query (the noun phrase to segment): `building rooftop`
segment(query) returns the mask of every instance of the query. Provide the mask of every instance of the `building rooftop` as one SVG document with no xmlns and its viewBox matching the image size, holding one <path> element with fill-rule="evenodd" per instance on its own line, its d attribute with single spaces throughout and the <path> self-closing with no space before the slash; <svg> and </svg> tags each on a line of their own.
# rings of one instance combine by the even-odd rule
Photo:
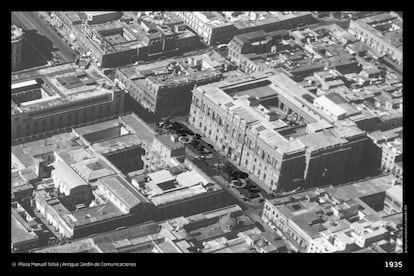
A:
<svg viewBox="0 0 414 276">
<path fill-rule="evenodd" d="M 72 168 L 81 176 L 87 181 L 90 181 L 105 177 L 111 175 L 115 174 L 115 172 L 105 161 L 100 158 L 92 158 L 94 159 L 89 159 L 73 164 L 72 163 Z"/>
<path fill-rule="evenodd" d="M 126 149 L 132 147 L 138 146 L 142 144 L 142 142 L 138 136 L 134 134 L 129 134 L 127 135 L 120 136 L 112 139 L 99 142 L 92 145 L 93 149 L 97 152 L 104 154 L 106 154 L 117 151 Z"/>
<path fill-rule="evenodd" d="M 33 240 L 37 240 L 40 238 L 30 229 L 32 228 L 28 225 L 24 225 L 22 221 L 17 219 L 15 215 L 13 214 L 12 213 L 11 220 L 11 236 L 12 242 L 13 244 L 17 244 L 23 242 L 31 241 Z"/>
<path fill-rule="evenodd" d="M 136 136 L 140 138 L 144 143 L 148 144 L 152 143 L 152 141 L 155 135 L 155 130 L 154 130 L 135 114 L 130 114 L 128 115 L 122 116 L 121 115 L 120 120 L 130 127 L 134 132 Z"/>
<path fill-rule="evenodd" d="M 327 131 L 322 131 L 317 133 L 309 134 L 302 136 L 298 137 L 298 140 L 302 142 L 304 145 L 308 147 L 314 151 L 316 151 L 320 149 L 325 149 L 331 147 L 335 147 L 347 142 L 346 140 L 330 135 L 329 130 L 325 130 Z"/>
<path fill-rule="evenodd" d="M 213 27 L 218 27 L 226 25 L 232 25 L 232 22 L 228 21 L 223 15 L 222 13 L 215 11 L 208 11 L 204 12 L 193 12 L 192 14 L 205 24 L 209 24 Z"/>
<path fill-rule="evenodd" d="M 207 53 L 188 56 L 184 58 L 170 58 L 150 63 L 129 66 L 118 69 L 118 70 L 137 85 L 142 87 L 142 89 L 146 89 L 146 79 L 159 87 L 181 85 L 189 85 L 195 82 L 196 83 L 203 82 L 211 78 L 217 78 L 221 77 L 221 73 L 215 70 L 221 63 L 219 58 L 213 57 L 214 51 L 211 51 Z M 197 64 L 201 65 L 200 70 L 194 68 Z"/>
<path fill-rule="evenodd" d="M 96 250 L 96 245 L 93 239 L 91 238 L 87 238 L 60 245 L 55 245 L 40 249 L 35 251 L 37 253 L 90 253 L 102 253 L 98 250 Z"/>
<path fill-rule="evenodd" d="M 403 191 L 401 186 L 394 186 L 392 187 L 385 192 L 389 195 L 395 200 L 401 203 L 403 202 Z"/>
<path fill-rule="evenodd" d="M 238 29 L 242 29 L 262 25 L 269 24 L 275 22 L 283 21 L 288 20 L 299 17 L 306 16 L 310 14 L 310 12 L 284 12 L 275 11 L 271 12 L 249 12 L 250 13 L 249 17 L 245 12 L 233 19 L 235 27 Z M 252 21 L 253 13 L 255 14 Z"/>
<path fill-rule="evenodd" d="M 80 186 L 88 185 L 88 183 L 73 170 L 66 162 L 62 161 L 55 161 L 53 164 L 54 169 L 53 172 L 54 174 L 58 175 L 59 178 L 62 179 L 69 189 L 73 189 Z"/>
<path fill-rule="evenodd" d="M 314 100 L 314 103 L 320 105 L 331 114 L 332 114 L 337 117 L 341 116 L 345 114 L 346 114 L 346 110 L 345 110 L 340 106 L 331 100 L 326 96 L 320 96 Z"/>
<path fill-rule="evenodd" d="M 12 74 L 12 89 L 17 89 L 25 86 L 29 87 L 32 80 L 40 81 L 41 98 L 12 105 L 12 114 L 40 111 L 35 114 L 41 115 L 40 110 L 59 111 L 66 106 L 71 109 L 68 104 L 74 102 L 79 102 L 93 99 L 97 100 L 109 100 L 113 92 L 116 88 L 104 75 L 92 67 L 86 70 L 78 67 L 73 63 L 68 63 L 49 67 L 36 68 L 20 71 Z M 57 109 L 58 105 L 61 108 Z"/>
<path fill-rule="evenodd" d="M 159 141 L 168 148 L 172 150 L 174 150 L 179 149 L 184 147 L 184 145 L 182 143 L 173 141 L 171 135 L 164 134 L 164 135 L 157 136 L 155 139 L 156 139 Z"/>
<path fill-rule="evenodd" d="M 110 176 L 99 180 L 99 182 L 112 192 L 116 197 L 120 200 L 130 209 L 142 203 L 148 203 L 148 200 L 141 194 L 130 184 L 122 178 L 118 176 Z"/>
<path fill-rule="evenodd" d="M 83 13 L 87 14 L 86 15 L 94 17 L 92 16 L 99 16 L 108 14 L 119 13 L 115 11 L 87 11 Z"/>
<path fill-rule="evenodd" d="M 329 244 L 329 237 L 334 236 L 345 244 L 351 244 L 355 243 L 355 236 L 365 235 L 366 238 L 379 233 L 384 233 L 388 230 L 381 228 L 384 224 L 381 220 L 382 215 L 370 206 L 372 200 L 365 201 L 367 196 L 370 196 L 385 192 L 392 187 L 389 176 L 382 176 L 359 182 L 346 184 L 334 187 L 316 188 L 271 200 L 270 201 L 281 213 L 293 222 L 305 233 L 314 240 L 328 252 L 332 252 L 338 250 L 335 244 Z M 363 229 L 370 228 L 376 231 L 369 231 L 365 234 L 354 229 L 363 227 Z M 359 219 L 355 221 L 358 215 Z"/>
<path fill-rule="evenodd" d="M 52 196 L 44 190 L 39 190 L 34 192 L 49 204 L 50 207 L 54 209 L 65 222 L 72 227 L 78 227 L 89 224 L 94 223 L 98 221 L 106 220 L 111 218 L 124 215 L 125 214 L 109 201 L 94 207 L 88 207 L 77 210 L 72 212 L 67 209 L 57 198 Z"/>
<path fill-rule="evenodd" d="M 359 198 L 370 195 L 384 192 L 392 186 L 392 175 L 386 175 L 361 181 L 351 184 L 346 184 L 342 186 L 336 187 L 336 189 L 332 191 L 332 195 L 337 198 L 342 198 L 340 199 L 347 200 L 357 198 Z"/>
<path fill-rule="evenodd" d="M 402 35 L 402 18 L 395 13 L 389 12 L 391 13 L 383 13 L 363 18 L 357 20 L 355 21 L 372 33 L 381 38 L 388 43 L 392 45 L 402 51 L 403 40 Z"/>
<path fill-rule="evenodd" d="M 124 11 L 124 18 L 117 21 L 106 22 L 102 24 L 96 24 L 89 27 L 97 34 L 95 39 L 90 41 L 93 43 L 103 52 L 109 53 L 127 51 L 147 46 L 152 39 L 164 39 L 168 36 L 173 36 L 178 39 L 192 36 L 196 36 L 191 31 L 181 28 L 179 31 L 172 27 L 179 25 L 181 21 L 176 19 L 171 13 L 165 13 L 162 15 L 150 15 L 141 13 L 138 18 L 134 15 L 131 17 L 126 16 Z M 140 23 L 138 23 L 130 19 L 138 19 Z"/>
<path fill-rule="evenodd" d="M 11 28 L 11 41 L 13 42 L 19 39 L 23 36 L 23 32 L 21 28 L 17 27 L 16 25 L 12 25 Z"/>
<path fill-rule="evenodd" d="M 151 173 L 147 173 L 145 178 L 141 178 L 144 184 L 144 187 L 142 193 L 156 206 L 165 204 L 189 198 L 212 191 L 216 191 L 222 188 L 209 179 L 194 170 L 189 170 L 173 175 L 168 169 L 164 169 Z"/>
</svg>

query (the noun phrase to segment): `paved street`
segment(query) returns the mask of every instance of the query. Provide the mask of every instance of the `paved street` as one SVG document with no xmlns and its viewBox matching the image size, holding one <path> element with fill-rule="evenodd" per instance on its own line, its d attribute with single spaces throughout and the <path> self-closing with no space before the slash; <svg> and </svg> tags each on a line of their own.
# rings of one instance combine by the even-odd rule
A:
<svg viewBox="0 0 414 276">
<path fill-rule="evenodd" d="M 45 36 L 53 43 L 54 47 L 58 50 L 56 53 L 63 61 L 70 61 L 74 59 L 75 51 L 71 49 L 69 45 L 60 38 L 52 27 L 48 25 L 47 21 L 41 18 L 37 12 L 12 12 L 12 23 L 17 25 L 21 27 L 26 31 L 31 30 L 37 30 L 41 34 Z M 38 49 L 42 47 L 42 45 L 38 45 Z"/>
<path fill-rule="evenodd" d="M 194 158 L 199 153 L 191 151 L 191 147 L 186 147 L 186 156 L 198 167 L 202 170 L 224 189 L 234 197 L 239 205 L 243 208 L 248 216 L 256 223 L 260 224 L 264 231 L 262 234 L 270 243 L 277 247 L 277 240 L 278 234 L 265 223 L 261 218 L 262 211 L 263 207 L 263 203 L 256 203 L 242 200 L 240 197 L 240 193 L 234 188 L 230 187 L 230 183 L 214 169 L 208 164 L 214 161 L 216 159 L 220 159 L 220 154 L 213 149 L 213 159 L 208 161 L 201 160 Z M 287 237 L 282 234 L 282 238 L 288 249 L 288 251 L 298 251 L 296 242 Z M 181 118 L 175 118 L 171 120 L 179 122 L 195 133 L 199 133 L 196 129 L 186 122 L 186 118 L 185 117 Z M 213 143 L 207 139 L 204 136 L 202 139 L 207 143 Z M 156 128 L 154 123 L 152 127 Z"/>
</svg>

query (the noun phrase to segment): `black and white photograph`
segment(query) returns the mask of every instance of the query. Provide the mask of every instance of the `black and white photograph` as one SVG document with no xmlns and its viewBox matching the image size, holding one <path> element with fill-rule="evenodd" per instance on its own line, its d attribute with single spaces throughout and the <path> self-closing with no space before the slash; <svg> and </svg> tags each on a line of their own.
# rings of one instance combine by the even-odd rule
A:
<svg viewBox="0 0 414 276">
<path fill-rule="evenodd" d="M 270 259 L 302 253 L 321 256 L 325 253 L 372 253 L 363 255 L 394 253 L 397 258 L 384 259 L 383 268 L 396 269 L 407 265 L 397 257 L 408 252 L 403 174 L 403 11 L 330 11 L 282 10 L 260 11 L 193 10 L 189 11 L 125 10 L 97 10 L 11 11 L 11 197 L 10 248 L 12 258 L 22 256 L 51 256 L 55 253 L 148 253 L 274 253 Z M 42 263 L 15 261 L 11 267 L 61 266 L 137 266 L 139 263 L 69 262 L 61 261 Z M 141 257 L 129 254 L 128 260 Z"/>
</svg>

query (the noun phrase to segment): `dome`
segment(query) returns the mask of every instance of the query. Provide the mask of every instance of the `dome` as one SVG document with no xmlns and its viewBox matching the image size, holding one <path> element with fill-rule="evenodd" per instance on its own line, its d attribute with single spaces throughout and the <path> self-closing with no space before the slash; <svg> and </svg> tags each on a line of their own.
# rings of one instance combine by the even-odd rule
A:
<svg viewBox="0 0 414 276">
<path fill-rule="evenodd" d="M 236 219 L 231 217 L 230 214 L 229 214 L 222 216 L 219 221 L 220 227 L 221 225 L 222 230 L 227 232 L 232 230 L 236 224 Z"/>
</svg>

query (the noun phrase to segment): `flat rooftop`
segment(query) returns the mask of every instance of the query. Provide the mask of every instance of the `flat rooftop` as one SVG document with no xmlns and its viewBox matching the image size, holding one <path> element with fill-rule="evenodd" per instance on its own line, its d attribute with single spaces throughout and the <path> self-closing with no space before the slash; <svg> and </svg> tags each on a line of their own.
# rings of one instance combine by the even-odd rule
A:
<svg viewBox="0 0 414 276">
<path fill-rule="evenodd" d="M 234 24 L 237 29 L 241 29 L 268 24 L 275 22 L 286 21 L 295 18 L 306 16 L 312 13 L 308 12 L 283 12 L 276 11 L 272 12 L 256 12 L 256 19 L 252 20 L 246 16 L 240 16 L 234 20 Z"/>
<path fill-rule="evenodd" d="M 25 86 L 33 80 L 41 80 L 41 98 L 30 101 L 20 103 L 19 105 L 13 105 L 12 114 L 30 112 L 45 109 L 50 109 L 59 106 L 63 107 L 69 103 L 94 99 L 97 101 L 107 99 L 111 96 L 116 88 L 104 75 L 92 67 L 86 70 L 78 67 L 73 63 L 69 63 L 61 65 L 38 68 L 21 71 L 12 74 L 12 88 L 16 89 L 21 86 Z"/>
<path fill-rule="evenodd" d="M 164 169 L 156 172 L 146 174 L 148 181 L 144 183 L 145 187 L 143 194 L 156 206 L 170 203 L 181 200 L 187 199 L 195 196 L 213 191 L 221 190 L 221 187 L 199 173 L 193 170 L 182 172 L 174 176 L 169 170 Z"/>
<path fill-rule="evenodd" d="M 402 50 L 403 45 L 402 26 L 402 19 L 397 14 L 391 13 L 383 13 L 363 18 L 356 20 L 356 22 L 371 32 L 380 37 L 385 41 L 397 48 L 397 49 Z"/>
<path fill-rule="evenodd" d="M 48 202 L 50 207 L 53 208 L 66 223 L 72 227 L 82 226 L 104 220 L 120 216 L 125 215 L 125 214 L 109 201 L 101 205 L 80 209 L 76 211 L 71 212 L 61 203 L 55 198 L 51 197 L 48 193 L 43 190 L 35 192 L 42 198 Z"/>
<path fill-rule="evenodd" d="M 28 228 L 29 226 L 25 227 L 12 213 L 11 220 L 11 235 L 12 243 L 15 244 L 22 242 L 25 242 L 34 240 L 38 240 L 39 238 L 33 231 L 29 231 Z"/>
<path fill-rule="evenodd" d="M 158 140 L 168 148 L 172 150 L 181 149 L 179 148 L 184 148 L 184 146 L 182 143 L 178 142 L 174 142 L 171 137 L 171 135 L 164 134 L 166 135 L 161 135 L 156 137 L 157 141 Z"/>
<path fill-rule="evenodd" d="M 242 96 L 244 95 L 253 96 L 257 97 L 259 100 L 263 98 L 267 98 L 271 96 L 275 96 L 278 95 L 276 91 L 269 86 L 264 85 L 266 86 L 262 86 L 255 88 L 238 91 L 232 95 Z"/>
<path fill-rule="evenodd" d="M 347 200 L 357 198 L 379 193 L 387 191 L 388 189 L 392 187 L 392 175 L 386 175 L 351 184 L 346 184 L 339 186 L 335 189 L 329 192 L 335 197 L 340 199 Z"/>
<path fill-rule="evenodd" d="M 129 208 L 135 207 L 141 203 L 148 203 L 149 201 L 130 184 L 125 180 L 118 176 L 110 176 L 99 180 L 99 182 L 112 192 L 116 197 L 120 200 Z"/>
<path fill-rule="evenodd" d="M 148 144 L 152 143 L 153 140 L 155 136 L 155 130 L 153 129 L 135 114 L 128 114 L 130 115 L 121 116 L 120 119 L 123 122 L 134 131 L 135 135 L 139 137 L 142 141 Z"/>
<path fill-rule="evenodd" d="M 143 143 L 142 142 L 138 136 L 134 134 L 128 134 L 111 139 L 96 143 L 92 145 L 92 148 L 97 152 L 104 154 L 110 154 L 111 152 L 115 152 L 121 150 L 134 147 L 139 146 Z"/>
<path fill-rule="evenodd" d="M 32 167 L 36 164 L 33 158 L 46 154 L 49 154 L 56 150 L 60 151 L 61 150 L 79 148 L 85 145 L 83 142 L 76 138 L 76 136 L 72 133 L 64 133 L 50 137 L 14 146 L 10 149 L 12 149 L 12 161 L 18 162 L 17 164 L 27 168 Z"/>
<path fill-rule="evenodd" d="M 284 126 L 282 124 L 278 126 L 266 119 L 263 113 L 265 109 L 259 110 L 259 107 L 250 106 L 243 97 L 252 96 L 258 94 L 266 99 L 277 95 L 288 100 L 302 110 L 304 105 L 306 105 L 318 114 L 321 114 L 310 104 L 299 98 L 310 93 L 298 86 L 294 81 L 290 79 L 282 73 L 277 73 L 270 76 L 262 73 L 230 81 L 226 80 L 212 84 L 198 87 L 197 89 L 206 93 L 203 95 L 222 109 L 231 112 L 239 117 L 244 119 L 247 125 L 250 126 L 252 132 L 257 132 L 260 138 L 272 148 L 284 153 L 291 153 L 303 150 L 305 146 L 300 140 L 296 139 L 290 141 L 283 137 L 276 129 Z M 328 137 L 318 144 L 318 140 L 313 143 L 319 148 L 322 143 L 329 144 L 334 142 L 332 138 Z M 313 118 L 315 123 L 321 119 L 314 114 L 307 111 L 309 118 Z M 236 94 L 238 97 L 235 99 L 231 98 Z"/>
<path fill-rule="evenodd" d="M 112 175 L 116 173 L 109 165 L 106 161 L 98 157 L 95 158 L 83 160 L 80 162 L 73 164 L 72 163 L 72 168 L 74 168 L 80 176 L 81 175 L 85 180 L 86 178 L 89 182 L 90 181 Z"/>
<path fill-rule="evenodd" d="M 208 24 L 214 27 L 218 27 L 227 25 L 231 25 L 232 23 L 225 18 L 222 13 L 215 11 L 208 11 L 204 12 L 192 12 L 192 15 L 196 17 L 205 24 Z"/>
<path fill-rule="evenodd" d="M 210 78 L 220 77 L 221 73 L 215 70 L 213 65 L 218 66 L 217 58 L 212 58 L 214 51 L 206 54 L 198 54 L 182 58 L 170 58 L 146 64 L 133 65 L 117 69 L 121 72 L 121 73 L 144 89 L 146 89 L 145 84 L 145 79 L 149 79 L 153 83 L 161 86 L 180 85 L 184 85 L 195 82 L 203 81 Z M 195 70 L 193 65 L 189 63 L 189 59 L 201 61 L 203 65 L 200 71 Z M 208 68 L 209 65 L 214 68 Z M 177 73 L 173 73 L 176 71 L 177 69 Z"/>
</svg>

